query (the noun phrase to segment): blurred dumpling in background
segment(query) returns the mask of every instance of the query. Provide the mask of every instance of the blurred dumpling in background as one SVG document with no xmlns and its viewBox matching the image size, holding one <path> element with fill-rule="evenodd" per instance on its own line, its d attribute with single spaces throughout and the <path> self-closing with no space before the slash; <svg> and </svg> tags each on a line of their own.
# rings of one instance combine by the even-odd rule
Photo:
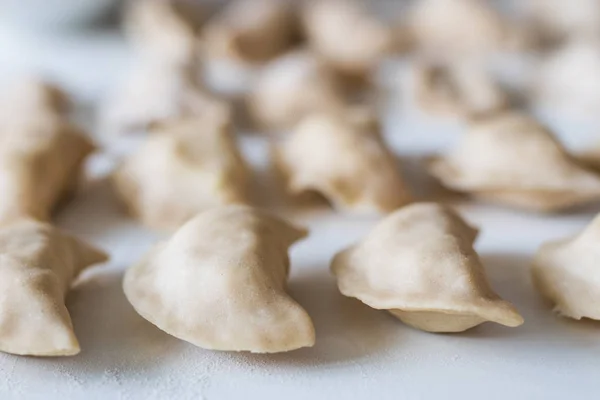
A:
<svg viewBox="0 0 600 400">
<path fill-rule="evenodd" d="M 288 0 L 236 0 L 229 3 L 206 23 L 201 34 L 203 64 L 203 73 L 208 85 L 218 92 L 235 95 L 245 91 L 252 80 L 256 68 L 287 50 L 294 44 L 298 37 L 297 18 L 293 2 Z"/>
<path fill-rule="evenodd" d="M 117 169 L 113 176 L 113 182 L 115 189 L 131 213 L 147 226 L 157 229 L 166 230 L 176 229 L 199 212 L 216 206 L 247 202 L 247 192 L 250 173 L 239 151 L 230 127 L 230 120 L 222 116 L 210 118 L 186 118 L 167 122 L 155 129 L 142 146 L 121 165 Z"/>
<path fill-rule="evenodd" d="M 417 107 L 429 113 L 444 116 L 463 118 L 485 115 L 500 111 L 508 106 L 508 95 L 487 71 L 483 66 L 466 63 L 457 63 L 445 65 L 426 61 L 417 61 L 413 66 L 413 94 Z"/>
<path fill-rule="evenodd" d="M 302 50 L 286 54 L 266 65 L 260 73 L 250 92 L 246 101 L 250 116 L 257 125 L 270 130 L 285 129 L 291 127 L 309 113 L 316 111 L 336 110 L 343 107 L 345 103 L 343 89 L 334 71 L 315 55 L 307 51 Z"/>
<path fill-rule="evenodd" d="M 550 131 L 533 118 L 523 114 L 512 112 L 507 112 L 473 121 L 458 147 L 448 155 L 435 159 L 430 165 L 430 172 L 448 188 L 473 195 L 474 197 L 523 209 L 547 212 L 558 211 L 595 201 L 600 201 L 600 177 L 580 166 L 577 162 L 562 146 Z"/>
<path fill-rule="evenodd" d="M 596 121 L 600 115 L 600 40 L 582 39 L 577 39 L 568 42 L 554 52 L 542 59 L 535 75 L 533 84 L 534 97 L 538 105 L 560 113 L 572 115 L 581 118 L 588 118 Z"/>
<path fill-rule="evenodd" d="M 411 196 L 400 172 L 396 158 L 387 148 L 379 130 L 379 126 L 368 109 L 349 108 L 343 112 L 329 113 L 314 113 L 302 119 L 294 129 L 274 151 L 274 165 L 284 180 L 288 192 L 293 195 L 300 195 L 306 193 L 317 193 L 323 196 L 336 208 L 344 212 L 365 213 L 385 213 L 390 212 L 410 202 Z"/>
<path fill-rule="evenodd" d="M 393 30 L 385 23 L 369 13 L 367 9 L 358 2 L 349 0 L 318 0 L 316 1 L 308 1 L 303 11 L 303 25 L 309 46 L 330 66 L 341 73 L 348 76 L 363 79 L 378 66 L 381 61 L 391 52 L 394 43 Z"/>
<path fill-rule="evenodd" d="M 67 115 L 68 99 L 62 91 L 54 86 L 35 79 L 17 82 L 3 92 L 0 101 L 0 198 L 0 222 L 26 217 L 42 220 L 48 220 L 52 211 L 70 196 L 77 186 L 85 160 L 95 150 L 95 146 L 85 133 L 70 121 Z"/>
</svg>

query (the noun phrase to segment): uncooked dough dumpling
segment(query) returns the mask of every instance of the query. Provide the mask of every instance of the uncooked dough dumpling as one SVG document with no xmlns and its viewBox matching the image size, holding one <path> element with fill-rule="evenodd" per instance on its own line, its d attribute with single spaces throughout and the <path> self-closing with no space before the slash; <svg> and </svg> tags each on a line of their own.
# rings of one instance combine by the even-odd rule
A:
<svg viewBox="0 0 600 400">
<path fill-rule="evenodd" d="M 24 217 L 47 220 L 56 206 L 73 192 L 79 179 L 82 166 L 87 156 L 93 152 L 95 147 L 91 140 L 69 121 L 65 113 L 66 97 L 57 89 L 40 81 L 29 81 L 18 84 L 2 99 L 0 117 L 0 200 L 0 223 Z"/>
<path fill-rule="evenodd" d="M 143 59 L 145 63 L 157 63 L 193 67 L 197 62 L 198 55 L 197 42 L 192 26 L 177 13 L 171 1 L 159 0 L 130 1 L 125 20 L 125 29 L 130 43 L 139 58 Z"/>
<path fill-rule="evenodd" d="M 489 284 L 480 260 L 473 247 L 478 231 L 468 225 L 455 213 L 447 207 L 431 203 L 419 203 L 402 208 L 384 219 L 359 243 L 337 254 L 332 261 L 331 268 L 338 281 L 338 287 L 343 295 L 356 298 L 372 308 L 386 310 L 407 324 L 419 329 L 432 332 L 461 332 L 487 321 L 513 327 L 521 325 L 524 321 L 515 308 L 496 294 Z"/>
<path fill-rule="evenodd" d="M 470 194 L 481 199 L 526 209 L 547 212 L 557 211 L 595 201 L 600 200 L 600 177 L 582 167 L 567 152 L 548 130 L 532 117 L 519 113 L 509 112 L 474 121 L 457 148 L 446 156 L 434 159 L 429 167 L 430 172 L 448 188 Z"/>
<path fill-rule="evenodd" d="M 333 71 L 322 62 L 318 57 L 306 51 L 298 51 L 283 56 L 269 63 L 259 75 L 247 100 L 248 110 L 254 121 L 259 125 L 268 129 L 281 129 L 290 128 L 301 119 L 311 112 L 338 109 L 344 106 L 343 90 Z"/>
<path fill-rule="evenodd" d="M 45 223 L 36 222 L 32 220 L 21 220 L 4 226 L 0 230 L 0 309 L 0 351 L 21 355 L 46 356 L 67 356 L 79 353 L 80 347 L 74 332 L 71 319 L 65 304 L 65 298 L 72 283 L 83 270 L 92 265 L 107 261 L 107 254 Z"/>
<path fill-rule="evenodd" d="M 598 246 L 600 239 L 600 216 L 596 216 L 589 226 L 581 233 L 573 237 L 543 244 L 537 253 L 532 266 L 533 280 L 537 288 L 554 306 L 554 311 L 565 317 L 576 319 L 586 318 L 600 320 L 600 266 L 598 262 L 600 258 L 600 250 Z"/>
<path fill-rule="evenodd" d="M 460 63 L 453 65 L 445 65 L 427 62 L 423 62 L 416 65 L 414 71 L 414 83 L 415 99 L 419 106 L 425 110 L 437 114 L 454 116 L 462 118 L 493 113 L 503 109 L 508 105 L 508 99 L 506 94 L 494 80 L 481 67 Z"/>
<path fill-rule="evenodd" d="M 209 21 L 202 31 L 202 38 L 207 56 L 232 60 L 247 63 L 262 63 L 269 60 L 285 51 L 292 44 L 296 34 L 296 23 L 292 2 L 287 0 L 236 0 L 231 3 Z"/>
<path fill-rule="evenodd" d="M 525 0 L 520 6 L 524 9 L 528 24 L 532 25 L 535 30 L 546 40 L 552 42 L 559 40 L 587 36 L 596 36 L 600 35 L 600 3 L 596 0 L 572 0 L 568 1 L 560 0 Z"/>
<path fill-rule="evenodd" d="M 600 40 L 581 39 L 571 41 L 542 59 L 537 69 L 533 83 L 534 98 L 538 105 L 552 111 L 557 111 L 570 114 L 578 118 L 590 118 L 595 122 L 600 114 Z"/>
<path fill-rule="evenodd" d="M 420 51 L 438 57 L 456 59 L 456 57 L 477 57 L 503 49 L 508 45 L 509 39 L 506 34 L 510 31 L 501 16 L 485 0 L 421 0 L 413 4 L 408 16 L 409 31 L 413 41 Z"/>
<path fill-rule="evenodd" d="M 113 176 L 113 182 L 116 190 L 131 213 L 148 226 L 158 229 L 175 229 L 200 212 L 215 206 L 247 202 L 246 195 L 250 173 L 238 149 L 230 128 L 229 120 L 209 120 L 205 118 L 188 118 L 167 123 L 156 130 L 136 152 L 119 167 Z"/>
<path fill-rule="evenodd" d="M 393 33 L 392 28 L 367 12 L 359 3 L 349 0 L 314 0 L 307 2 L 303 14 L 303 24 L 309 44 L 328 64 L 338 71 L 356 77 L 363 77 L 370 72 L 391 52 L 393 44 Z"/>
<path fill-rule="evenodd" d="M 344 211 L 362 213 L 387 213 L 406 204 L 411 201 L 411 197 L 402 177 L 394 155 L 388 150 L 380 134 L 378 125 L 370 112 L 364 109 L 349 109 L 342 113 L 316 113 L 304 118 L 274 151 L 275 166 L 284 178 L 288 191 L 296 195 L 308 192 L 316 192 L 321 194 L 337 208 Z"/>
<path fill-rule="evenodd" d="M 284 352 L 314 345 L 315 335 L 313 324 L 305 310 L 286 293 L 286 283 L 289 272 L 288 248 L 296 241 L 306 236 L 307 232 L 263 211 L 243 206 L 228 206 L 207 211 L 198 215 L 183 226 L 166 242 L 159 244 L 146 255 L 142 261 L 127 271 L 124 280 L 125 294 L 138 313 L 163 331 L 202 348 L 229 351 L 248 351 L 256 353 Z"/>
</svg>

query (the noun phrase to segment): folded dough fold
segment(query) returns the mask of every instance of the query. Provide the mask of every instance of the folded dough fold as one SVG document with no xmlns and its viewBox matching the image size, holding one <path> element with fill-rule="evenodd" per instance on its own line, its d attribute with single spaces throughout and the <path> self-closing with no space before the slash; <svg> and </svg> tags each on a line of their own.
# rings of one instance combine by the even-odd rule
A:
<svg viewBox="0 0 600 400">
<path fill-rule="evenodd" d="M 295 227 L 267 213 L 246 206 L 227 206 L 201 213 L 178 230 L 170 240 L 158 245 L 145 256 L 142 261 L 128 270 L 124 279 L 125 294 L 138 313 L 152 323 L 169 334 L 203 348 L 218 350 L 264 353 L 282 352 L 314 345 L 314 325 L 305 310 L 286 293 L 286 283 L 289 271 L 288 248 L 296 241 L 307 235 L 306 231 Z"/>
<path fill-rule="evenodd" d="M 525 209 L 548 212 L 560 210 L 600 199 L 600 177 L 582 167 L 573 159 L 548 130 L 533 118 L 519 113 L 509 112 L 474 121 L 457 148 L 447 156 L 435 158 L 429 166 L 430 173 L 439 179 L 448 188 L 471 194 L 478 198 Z"/>
<path fill-rule="evenodd" d="M 24 217 L 46 220 L 50 218 L 50 214 L 61 201 L 67 198 L 76 187 L 83 164 L 87 156 L 96 149 L 92 141 L 75 126 L 69 122 L 65 112 L 66 97 L 56 87 L 37 81 L 29 81 L 19 85 L 3 101 L 3 110 L 0 114 L 0 194 L 0 223 Z"/>
<path fill-rule="evenodd" d="M 36 222 L 32 220 L 22 220 L 3 226 L 0 230 L 0 308 L 0 351 L 22 355 L 49 356 L 65 356 L 78 354 L 80 349 L 65 302 L 65 298 L 71 284 L 83 270 L 92 265 L 104 262 L 108 258 L 105 253 L 45 223 Z"/>
<path fill-rule="evenodd" d="M 386 310 L 407 324 L 422 330 L 434 332 L 461 332 L 489 320 L 510 327 L 522 325 L 523 319 L 511 304 L 500 298 L 489 285 L 484 269 L 473 247 L 478 231 L 469 226 L 455 213 L 446 207 L 431 203 L 419 203 L 402 208 L 384 219 L 359 243 L 337 254 L 332 261 L 331 268 L 338 281 L 338 287 L 343 295 L 356 298 L 373 308 Z"/>
<path fill-rule="evenodd" d="M 130 212 L 148 226 L 159 229 L 175 229 L 200 212 L 212 207 L 236 203 L 246 203 L 250 172 L 238 149 L 230 128 L 230 120 L 199 118 L 187 118 L 173 121 L 158 127 L 142 146 L 113 173 L 113 183 L 117 192 L 128 208 Z"/>
<path fill-rule="evenodd" d="M 544 297 L 554 304 L 554 311 L 562 316 L 575 319 L 587 318 L 600 320 L 600 266 L 598 262 L 600 258 L 600 250 L 598 246 L 600 239 L 600 216 L 596 216 L 594 220 L 579 234 L 573 237 L 561 240 L 544 243 L 537 252 L 532 267 L 532 273 L 534 284 Z"/>
<path fill-rule="evenodd" d="M 274 151 L 274 165 L 281 172 L 288 190 L 293 194 L 300 194 L 306 192 L 318 192 L 327 198 L 335 207 L 345 211 L 387 213 L 411 201 L 411 197 L 401 175 L 395 157 L 386 147 L 376 122 L 371 113 L 364 109 L 347 109 L 345 113 L 316 113 L 304 118 Z"/>
</svg>

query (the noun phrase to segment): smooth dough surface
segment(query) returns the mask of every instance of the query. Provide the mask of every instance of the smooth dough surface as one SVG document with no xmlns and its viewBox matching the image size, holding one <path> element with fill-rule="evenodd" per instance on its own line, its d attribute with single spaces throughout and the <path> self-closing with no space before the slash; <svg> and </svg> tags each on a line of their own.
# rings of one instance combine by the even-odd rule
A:
<svg viewBox="0 0 600 400">
<path fill-rule="evenodd" d="M 579 234 L 573 237 L 561 240 L 544 243 L 537 252 L 532 267 L 533 280 L 537 289 L 554 305 L 554 311 L 562 316 L 575 319 L 587 318 L 600 320 L 600 250 L 598 246 L 600 242 L 600 216 L 596 216 L 592 222 Z"/>
<path fill-rule="evenodd" d="M 178 230 L 169 241 L 159 244 L 146 255 L 142 261 L 128 270 L 124 279 L 125 294 L 138 313 L 164 331 L 176 337 L 206 349 L 263 353 L 283 352 L 314 345 L 315 335 L 312 321 L 304 309 L 286 293 L 286 283 L 289 271 L 288 247 L 308 233 L 265 212 L 242 206 L 228 206 L 201 213 Z"/>
<path fill-rule="evenodd" d="M 384 219 L 359 243 L 337 254 L 332 261 L 331 269 L 338 281 L 338 287 L 343 295 L 356 298 L 373 308 L 386 310 L 407 324 L 419 329 L 432 332 L 461 332 L 487 321 L 513 327 L 523 324 L 523 319 L 513 306 L 499 297 L 489 285 L 484 269 L 473 247 L 478 231 L 469 226 L 455 213 L 446 207 L 432 203 L 419 203 L 404 207 Z"/>
<path fill-rule="evenodd" d="M 35 222 L 31 220 L 21 220 L 1 227 L 0 233 L 0 351 L 21 355 L 48 356 L 65 356 L 78 354 L 80 349 L 65 302 L 65 297 L 74 279 L 87 267 L 107 261 L 107 254 L 45 223 Z"/>
<path fill-rule="evenodd" d="M 548 130 L 532 117 L 513 112 L 507 112 L 473 121 L 458 147 L 447 155 L 433 160 L 429 167 L 430 172 L 449 188 L 486 200 L 525 209 L 547 212 L 558 211 L 600 199 L 600 177 L 592 172 L 585 169 L 567 152 Z"/>
<path fill-rule="evenodd" d="M 247 190 L 249 185 L 250 173 L 240 153 L 231 130 L 229 120 L 212 120 L 204 118 L 189 118 L 168 122 L 153 132 L 139 149 L 117 169 L 113 176 L 114 187 L 127 206 L 130 212 L 148 226 L 158 229 L 175 229 L 200 212 L 215 206 L 247 202 Z"/>
<path fill-rule="evenodd" d="M 69 122 L 65 112 L 66 97 L 55 87 L 39 81 L 32 80 L 18 83 L 3 96 L 0 117 L 0 194 L 0 224 L 10 220 L 27 217 L 43 220 L 49 219 L 51 213 L 59 203 L 67 198 L 75 188 L 80 177 L 81 168 L 87 156 L 95 150 L 95 146 L 88 137 L 75 126 Z"/>
<path fill-rule="evenodd" d="M 337 208 L 344 211 L 364 213 L 387 213 L 406 204 L 412 199 L 404 182 L 394 155 L 387 149 L 375 120 L 370 112 L 364 109 L 349 109 L 342 113 L 312 114 L 300 122 L 297 126 L 274 151 L 274 165 L 283 177 L 288 191 L 293 194 L 300 194 L 306 192 L 316 192 L 321 194 Z"/>
<path fill-rule="evenodd" d="M 283 129 L 292 127 L 301 119 L 312 112 L 328 110 L 336 110 L 342 108 L 345 103 L 343 90 L 334 72 L 314 54 L 302 50 L 290 53 L 278 58 L 267 64 L 254 83 L 247 100 L 248 109 L 254 121 L 258 125 L 267 129 Z"/>
</svg>

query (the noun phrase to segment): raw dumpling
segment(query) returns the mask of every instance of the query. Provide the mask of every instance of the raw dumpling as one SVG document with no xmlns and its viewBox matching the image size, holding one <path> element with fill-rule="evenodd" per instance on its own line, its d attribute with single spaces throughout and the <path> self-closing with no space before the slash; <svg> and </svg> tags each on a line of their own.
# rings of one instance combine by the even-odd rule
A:
<svg viewBox="0 0 600 400">
<path fill-rule="evenodd" d="M 209 120 L 201 118 L 188 118 L 167 123 L 150 136 L 142 147 L 119 167 L 113 177 L 114 186 L 132 214 L 141 220 L 144 224 L 157 229 L 175 229 L 203 210 L 220 205 L 246 202 L 246 192 L 249 172 L 231 133 L 228 120 Z"/>
<path fill-rule="evenodd" d="M 147 129 L 153 124 L 167 120 L 191 116 L 208 116 L 226 114 L 230 112 L 229 105 L 213 96 L 198 83 L 189 68 L 159 63 L 146 63 L 142 59 L 140 63 L 134 64 L 122 86 L 108 98 L 100 115 L 102 131 L 108 134 L 118 134 Z"/>
<path fill-rule="evenodd" d="M 262 63 L 269 60 L 285 51 L 293 42 L 296 36 L 296 26 L 292 3 L 287 0 L 236 0 L 230 4 L 207 24 L 203 31 L 203 42 L 208 56 L 250 63 Z"/>
<path fill-rule="evenodd" d="M 282 129 L 291 127 L 308 114 L 315 111 L 334 110 L 343 107 L 344 103 L 343 92 L 335 75 L 326 65 L 313 54 L 303 51 L 298 51 L 279 58 L 267 65 L 258 77 L 247 101 L 247 105 L 252 118 L 258 125 L 271 129 Z"/>
<path fill-rule="evenodd" d="M 92 142 L 76 127 L 69 122 L 65 114 L 66 97 L 56 88 L 38 81 L 28 81 L 15 87 L 3 100 L 0 115 L 0 200 L 0 223 L 23 217 L 29 217 L 42 220 L 49 220 L 51 211 L 75 189 L 85 159 L 95 148 Z"/>
<path fill-rule="evenodd" d="M 392 50 L 393 42 L 393 30 L 383 22 L 371 15 L 356 2 L 348 0 L 314 0 L 307 3 L 303 15 L 303 23 L 310 46 L 330 65 L 335 69 L 350 76 L 362 77 L 373 70 Z"/>
<path fill-rule="evenodd" d="M 415 66 L 414 74 L 415 94 L 416 102 L 425 110 L 433 113 L 461 117 L 468 117 L 489 114 L 504 109 L 508 103 L 507 95 L 491 77 L 481 68 L 463 64 L 445 66 L 440 64 L 430 63 L 421 63 Z"/>
<path fill-rule="evenodd" d="M 265 212 L 242 206 L 230 206 L 213 209 L 200 214 L 181 227 L 169 241 L 158 245 L 146 255 L 142 261 L 128 270 L 124 279 L 125 294 L 138 313 L 164 331 L 176 337 L 206 349 L 263 353 L 283 352 L 314 345 L 315 335 L 312 321 L 304 309 L 286 293 L 286 283 L 289 271 L 288 248 L 296 241 L 306 236 L 306 231 L 295 227 Z"/>
<path fill-rule="evenodd" d="M 517 113 L 505 113 L 478 120 L 473 122 L 458 148 L 445 157 L 434 159 L 430 165 L 430 172 L 449 188 L 471 194 L 476 197 L 521 208 L 547 212 L 556 211 L 600 199 L 600 177 L 581 167 L 566 151 L 547 129 L 531 117 Z"/>
<path fill-rule="evenodd" d="M 473 247 L 478 231 L 469 226 L 456 214 L 446 207 L 431 203 L 421 203 L 407 206 L 385 218 L 358 244 L 337 254 L 332 261 L 331 269 L 338 279 L 338 287 L 343 295 L 356 298 L 373 308 L 387 310 L 405 323 L 419 329 L 432 332 L 461 332 L 487 321 L 513 327 L 522 325 L 523 319 L 513 306 L 499 297 L 489 285 L 482 265 Z"/>
<path fill-rule="evenodd" d="M 224 9 L 210 20 L 202 31 L 203 68 L 204 78 L 208 85 L 217 92 L 234 98 L 238 98 L 249 90 L 256 75 L 262 65 L 282 53 L 294 44 L 297 36 L 297 24 L 293 2 L 289 0 L 236 0 L 226 5 Z"/>
<path fill-rule="evenodd" d="M 170 1 L 160 0 L 131 1 L 126 17 L 125 26 L 129 41 L 133 48 L 144 63 L 163 64 L 193 67 L 197 62 L 198 56 L 197 41 L 192 27 L 176 11 Z"/>
<path fill-rule="evenodd" d="M 600 41 L 584 39 L 570 42 L 545 58 L 538 67 L 534 82 L 534 97 L 538 104 L 552 111 L 558 111 L 571 114 L 576 117 L 585 117 L 597 120 L 600 113 Z"/>
<path fill-rule="evenodd" d="M 409 30 L 415 45 L 422 51 L 433 56 L 445 58 L 468 57 L 476 57 L 494 52 L 506 47 L 508 39 L 507 35 L 509 31 L 503 19 L 485 0 L 422 0 L 415 3 L 408 16 Z"/>
<path fill-rule="evenodd" d="M 554 311 L 562 316 L 576 319 L 587 318 L 600 320 L 600 266 L 598 262 L 600 258 L 600 250 L 598 246 L 600 239 L 600 216 L 596 216 L 590 225 L 581 233 L 574 237 L 543 244 L 536 255 L 532 268 L 533 280 L 536 286 L 543 296 L 554 304 Z"/>
<path fill-rule="evenodd" d="M 78 354 L 80 349 L 65 302 L 65 297 L 72 283 L 83 270 L 90 266 L 107 261 L 107 255 L 85 243 L 45 223 L 35 222 L 31 220 L 22 220 L 3 226 L 0 230 L 0 307 L 0 351 L 22 355 L 47 356 L 65 356 Z"/>
<path fill-rule="evenodd" d="M 572 0 L 568 1 L 560 0 L 525 0 L 523 5 L 529 24 L 533 25 L 535 30 L 546 40 L 552 42 L 558 40 L 584 36 L 596 36 L 600 34 L 600 2 L 597 0 Z"/>
<path fill-rule="evenodd" d="M 307 192 L 318 192 L 327 198 L 335 207 L 345 211 L 382 213 L 389 212 L 408 203 L 411 197 L 404 183 L 394 156 L 386 147 L 376 122 L 370 112 L 363 109 L 349 109 L 345 113 L 313 114 L 302 120 L 294 130 L 274 152 L 275 164 L 285 179 L 289 192 L 296 194 Z"/>
</svg>

